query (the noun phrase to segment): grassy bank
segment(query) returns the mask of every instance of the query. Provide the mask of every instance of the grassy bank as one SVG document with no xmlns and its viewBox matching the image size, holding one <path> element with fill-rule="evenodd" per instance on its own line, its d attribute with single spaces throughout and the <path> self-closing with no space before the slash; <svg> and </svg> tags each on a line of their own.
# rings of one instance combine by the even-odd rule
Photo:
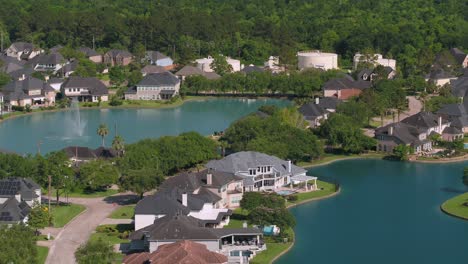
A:
<svg viewBox="0 0 468 264">
<path fill-rule="evenodd" d="M 85 210 L 85 206 L 76 204 L 70 204 L 68 205 L 52 206 L 51 211 L 52 211 L 53 219 L 53 226 L 56 227 L 62 227 L 66 225 L 67 223 L 84 210 Z"/>
<path fill-rule="evenodd" d="M 270 237 L 266 238 L 267 250 L 261 252 L 254 257 L 250 263 L 253 264 L 267 264 L 271 263 L 280 256 L 285 253 L 293 246 L 294 240 L 294 231 L 291 229 L 289 229 L 284 232 L 291 234 L 290 235 L 293 239 L 292 241 L 282 242 L 275 241 L 274 239 Z"/>
<path fill-rule="evenodd" d="M 441 209 L 446 213 L 450 215 L 458 217 L 463 219 L 468 220 L 468 192 L 465 193 L 460 195 L 459 195 L 448 200 L 441 205 Z"/>
<path fill-rule="evenodd" d="M 310 200 L 317 199 L 328 196 L 336 192 L 336 188 L 334 184 L 323 181 L 317 180 L 317 185 L 320 190 L 311 192 L 299 193 L 294 195 L 298 198 L 296 201 L 288 201 L 286 204 L 287 207 L 291 207 L 296 205 L 301 204 Z"/>
<path fill-rule="evenodd" d="M 386 156 L 384 154 L 376 153 L 369 153 L 365 154 L 326 154 L 321 158 L 320 159 L 309 162 L 300 162 L 296 165 L 306 168 L 307 168 L 329 164 L 335 161 L 342 160 L 350 159 L 367 158 L 382 159 Z"/>
<path fill-rule="evenodd" d="M 123 206 L 112 212 L 110 216 L 108 217 L 115 219 L 132 219 L 134 215 L 135 207 L 137 205 L 125 205 L 127 206 Z"/>
<path fill-rule="evenodd" d="M 46 260 L 48 255 L 49 249 L 48 247 L 39 246 L 35 246 L 37 247 L 37 262 L 38 264 L 42 264 L 45 263 Z"/>
</svg>

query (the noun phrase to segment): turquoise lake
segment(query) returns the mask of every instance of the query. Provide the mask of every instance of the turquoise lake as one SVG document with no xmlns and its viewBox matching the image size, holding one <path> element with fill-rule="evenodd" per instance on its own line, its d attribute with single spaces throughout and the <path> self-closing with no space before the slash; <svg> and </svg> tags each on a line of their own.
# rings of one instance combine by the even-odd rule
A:
<svg viewBox="0 0 468 264">
<path fill-rule="evenodd" d="M 38 113 L 4 121 L 0 125 L 0 148 L 17 152 L 21 154 L 28 153 L 36 153 L 38 149 L 38 142 L 41 142 L 39 150 L 43 153 L 58 150 L 71 145 L 87 146 L 94 148 L 100 146 L 101 140 L 96 133 L 98 127 L 102 122 L 109 127 L 109 134 L 106 138 L 106 146 L 110 145 L 114 136 L 116 126 L 118 132 L 124 139 L 126 143 L 131 143 L 144 138 L 155 138 L 167 135 L 176 135 L 189 131 L 195 131 L 205 135 L 211 134 L 215 131 L 220 131 L 225 129 L 234 121 L 257 110 L 261 105 L 271 104 L 279 106 L 287 106 L 292 103 L 286 100 L 268 99 L 235 99 L 221 98 L 196 101 L 189 101 L 178 107 L 158 109 L 84 109 L 80 111 L 82 128 L 77 130 L 76 113 L 70 110 L 57 112 Z"/>
<path fill-rule="evenodd" d="M 296 243 L 291 250 L 274 264 L 307 263 L 333 264 L 344 263 L 387 264 L 402 263 L 448 264 L 455 263 L 468 263 L 468 222 L 444 214 L 439 208 L 444 201 L 468 190 L 462 183 L 461 178 L 464 168 L 468 163 L 436 164 L 426 164 L 408 163 L 377 160 L 346 160 L 311 169 L 308 173 L 321 179 L 339 182 L 342 188 L 339 195 L 324 200 L 316 201 L 291 209 L 296 219 Z"/>
</svg>

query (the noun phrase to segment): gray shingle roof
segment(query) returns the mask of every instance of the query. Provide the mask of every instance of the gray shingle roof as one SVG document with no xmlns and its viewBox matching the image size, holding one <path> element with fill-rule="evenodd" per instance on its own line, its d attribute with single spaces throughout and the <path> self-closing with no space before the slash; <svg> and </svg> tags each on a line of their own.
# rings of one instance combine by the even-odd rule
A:
<svg viewBox="0 0 468 264">
<path fill-rule="evenodd" d="M 15 48 L 18 51 L 22 51 L 26 50 L 30 51 L 36 48 L 34 46 L 32 43 L 22 42 L 15 42 L 11 44 L 11 47 Z"/>
<path fill-rule="evenodd" d="M 430 128 L 438 126 L 439 116 L 430 112 L 420 112 L 416 114 L 408 117 L 402 120 L 401 119 L 401 123 L 404 123 L 420 129 L 426 130 Z M 446 118 L 442 118 L 442 123 L 448 123 L 448 121 Z"/>
<path fill-rule="evenodd" d="M 242 151 L 230 155 L 220 160 L 212 160 L 207 163 L 206 167 L 214 170 L 232 173 L 236 174 L 239 172 L 248 172 L 248 168 L 256 168 L 260 166 L 272 166 L 279 172 L 281 176 L 289 174 L 288 171 L 288 161 L 282 160 L 276 157 L 272 156 L 262 153 L 251 151 Z M 306 172 L 303 168 L 293 165 L 291 167 L 293 175 L 305 173 Z"/>
<path fill-rule="evenodd" d="M 468 55 L 459 49 L 457 48 L 452 48 L 450 51 L 450 52 L 455 59 L 458 64 L 462 64 L 463 63 L 467 56 Z"/>
<path fill-rule="evenodd" d="M 13 197 L 11 197 L 4 203 L 0 205 L 0 223 L 4 224 L 15 223 L 25 220 L 23 219 L 28 215 L 31 210 L 31 208 L 24 201 L 20 202 L 19 202 Z"/>
<path fill-rule="evenodd" d="M 328 111 L 317 104 L 314 103 L 316 102 L 310 102 L 308 103 L 303 105 L 299 108 L 299 112 L 303 115 L 306 120 L 314 119 L 320 116 L 322 116 L 328 113 Z"/>
<path fill-rule="evenodd" d="M 147 196 L 140 201 L 138 203 L 135 208 L 135 214 L 140 214 L 163 215 L 174 215 L 180 213 L 186 215 L 191 211 L 187 207 L 183 206 L 177 199 L 175 199 L 169 194 L 165 192 L 159 192 L 154 195 Z"/>
<path fill-rule="evenodd" d="M 175 75 L 180 76 L 184 76 L 199 75 L 203 75 L 203 71 L 200 69 L 196 67 L 188 65 L 185 66 L 177 72 L 176 71 Z"/>
<path fill-rule="evenodd" d="M 87 57 L 99 56 L 100 54 L 96 51 L 88 47 L 81 47 L 77 50 L 82 53 Z"/>
<path fill-rule="evenodd" d="M 30 179 L 24 178 L 5 178 L 0 180 L 0 197 L 10 197 L 20 193 L 22 200 L 31 200 L 38 197 L 35 191 L 41 187 L 36 183 Z"/>
<path fill-rule="evenodd" d="M 332 79 L 325 83 L 323 87 L 324 90 L 333 90 L 354 89 L 361 89 L 361 90 L 365 89 L 370 88 L 372 84 L 370 82 L 361 80 L 357 81 L 354 80 L 351 76 L 347 75 L 344 76 L 344 77 Z"/>
<path fill-rule="evenodd" d="M 147 58 L 152 59 L 150 60 L 155 61 L 163 59 L 169 58 L 169 57 L 162 53 L 158 51 L 147 51 L 146 54 Z"/>
<path fill-rule="evenodd" d="M 62 85 L 63 88 L 84 88 L 88 89 L 91 94 L 94 95 L 104 95 L 108 94 L 108 88 L 98 79 L 94 77 L 79 77 L 73 76 L 66 80 Z"/>
<path fill-rule="evenodd" d="M 248 74 L 250 73 L 255 72 L 263 72 L 266 70 L 262 67 L 261 67 L 253 65 L 250 65 L 245 67 L 240 71 Z"/>
<path fill-rule="evenodd" d="M 449 134 L 456 135 L 463 134 L 463 132 L 459 129 L 455 127 L 446 127 L 443 131 L 444 134 Z"/>
<path fill-rule="evenodd" d="M 49 54 L 41 55 L 38 57 L 37 64 L 47 64 L 45 65 L 52 64 L 61 64 L 65 63 L 65 58 L 59 53 L 53 53 Z"/>
<path fill-rule="evenodd" d="M 457 97 L 464 97 L 468 96 L 468 76 L 462 76 L 455 80 L 451 80 L 450 84 L 452 88 L 451 90 L 453 95 Z"/>
<path fill-rule="evenodd" d="M 383 135 L 387 136 L 391 138 L 398 144 L 410 144 L 414 146 L 420 146 L 423 142 L 419 140 L 418 135 L 419 137 L 419 131 L 415 128 L 407 124 L 399 122 L 401 123 L 390 124 L 386 126 L 375 129 L 375 136 L 377 137 Z M 389 133 L 390 127 L 393 127 L 393 133 L 391 136 Z"/>
<path fill-rule="evenodd" d="M 166 71 L 166 72 L 148 74 L 136 85 L 139 86 L 172 86 L 177 85 L 180 81 L 176 76 L 171 73 Z"/>
<path fill-rule="evenodd" d="M 108 56 L 110 56 L 114 58 L 118 56 L 125 57 L 132 57 L 133 55 L 129 52 L 124 50 L 112 49 L 113 50 L 109 50 L 106 54 Z"/>
<path fill-rule="evenodd" d="M 141 72 L 146 74 L 159 73 L 167 71 L 164 67 L 155 65 L 147 65 L 141 69 Z"/>
</svg>

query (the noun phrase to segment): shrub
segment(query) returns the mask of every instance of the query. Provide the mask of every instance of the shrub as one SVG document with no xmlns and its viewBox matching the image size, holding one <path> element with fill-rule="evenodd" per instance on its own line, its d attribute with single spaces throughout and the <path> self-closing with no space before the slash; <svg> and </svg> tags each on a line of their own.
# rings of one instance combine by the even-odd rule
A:
<svg viewBox="0 0 468 264">
<path fill-rule="evenodd" d="M 286 197 L 287 200 L 291 202 L 296 201 L 298 200 L 298 196 L 296 195 L 290 195 Z"/>
<path fill-rule="evenodd" d="M 19 111 L 23 112 L 25 109 L 23 106 L 12 106 L 12 110 L 15 111 Z"/>
</svg>

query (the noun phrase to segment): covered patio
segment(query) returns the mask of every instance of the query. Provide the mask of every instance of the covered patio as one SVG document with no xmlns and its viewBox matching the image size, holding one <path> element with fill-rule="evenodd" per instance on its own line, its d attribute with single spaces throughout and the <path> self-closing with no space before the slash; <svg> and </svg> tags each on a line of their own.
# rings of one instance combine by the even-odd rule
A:
<svg viewBox="0 0 468 264">
<path fill-rule="evenodd" d="M 317 181 L 317 177 L 310 176 L 304 175 L 298 175 L 291 177 L 290 186 L 291 190 L 293 188 L 293 184 L 296 184 L 301 185 L 299 184 L 304 184 L 304 187 L 305 191 L 313 191 L 318 190 Z M 311 184 L 309 184 L 309 182 L 314 182 Z"/>
</svg>

